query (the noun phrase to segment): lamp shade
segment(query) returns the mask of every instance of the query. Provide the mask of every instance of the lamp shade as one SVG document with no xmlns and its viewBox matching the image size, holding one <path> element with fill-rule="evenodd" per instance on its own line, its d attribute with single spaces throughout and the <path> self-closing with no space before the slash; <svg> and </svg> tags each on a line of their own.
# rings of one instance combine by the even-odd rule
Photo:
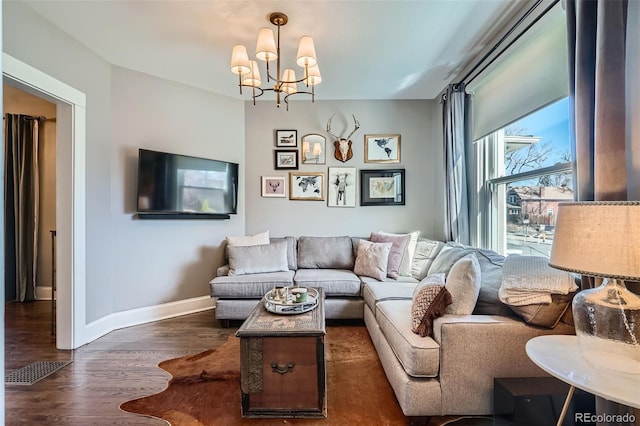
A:
<svg viewBox="0 0 640 426">
<path fill-rule="evenodd" d="M 296 62 L 299 66 L 303 67 L 307 66 L 309 67 L 313 66 L 317 64 L 317 60 L 315 48 L 314 43 L 312 37 L 308 36 L 302 36 L 300 39 L 297 53 L 297 57 Z"/>
<path fill-rule="evenodd" d="M 283 75 L 282 83 L 281 88 L 282 91 L 288 94 L 292 94 L 297 92 L 296 80 L 295 71 L 292 69 L 285 69 Z"/>
<path fill-rule="evenodd" d="M 247 51 L 245 45 L 235 45 L 232 50 L 231 63 L 231 72 L 235 74 L 242 75 L 249 73 L 251 71 Z"/>
<path fill-rule="evenodd" d="M 257 62 L 251 59 L 250 64 L 250 72 L 246 74 L 242 80 L 242 84 L 247 86 L 256 87 L 260 87 L 261 82 L 261 78 L 259 68 Z"/>
<path fill-rule="evenodd" d="M 308 66 L 305 70 L 305 75 L 306 83 L 311 86 L 314 86 L 318 84 L 322 81 L 322 78 L 320 72 L 319 67 L 316 63 L 316 65 L 309 67 Z"/>
<path fill-rule="evenodd" d="M 626 202 L 589 202 L 563 203 L 559 205 L 556 225 L 549 265 L 556 268 L 586 275 L 632 281 L 640 281 L 640 202 L 636 201 Z"/>
<path fill-rule="evenodd" d="M 322 153 L 322 149 L 320 143 L 315 142 L 313 148 L 313 154 L 314 156 L 318 156 Z"/>
<path fill-rule="evenodd" d="M 275 39 L 273 31 L 269 28 L 264 27 L 259 30 L 256 48 L 256 57 L 263 61 L 271 61 L 277 59 L 277 51 Z"/>
</svg>

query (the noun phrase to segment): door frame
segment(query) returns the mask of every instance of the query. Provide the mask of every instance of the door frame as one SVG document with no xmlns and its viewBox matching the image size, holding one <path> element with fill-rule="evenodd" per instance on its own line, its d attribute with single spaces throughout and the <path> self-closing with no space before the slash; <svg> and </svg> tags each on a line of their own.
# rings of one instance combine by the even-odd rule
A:
<svg viewBox="0 0 640 426">
<path fill-rule="evenodd" d="M 56 136 L 57 140 L 56 167 L 56 270 L 57 298 L 56 307 L 56 348 L 61 349 L 74 349 L 86 343 L 86 277 L 85 248 L 86 222 L 85 211 L 86 95 L 82 92 L 31 66 L 3 52 L 2 63 L 3 82 L 56 104 L 57 108 Z"/>
</svg>

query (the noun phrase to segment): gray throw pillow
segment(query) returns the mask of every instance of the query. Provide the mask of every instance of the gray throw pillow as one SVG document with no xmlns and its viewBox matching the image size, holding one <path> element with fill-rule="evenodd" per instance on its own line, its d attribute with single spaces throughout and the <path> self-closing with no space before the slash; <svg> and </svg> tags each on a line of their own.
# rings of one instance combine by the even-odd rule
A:
<svg viewBox="0 0 640 426">
<path fill-rule="evenodd" d="M 270 243 L 281 241 L 287 241 L 287 254 L 288 264 L 289 270 L 297 270 L 297 258 L 296 254 L 297 250 L 295 237 L 289 236 L 285 237 L 270 237 Z"/>
<path fill-rule="evenodd" d="M 227 250 L 229 258 L 229 276 L 271 272 L 288 271 L 287 250 L 287 245 L 286 241 L 282 241 L 274 243 L 262 245 L 244 246 L 228 246 Z"/>
<path fill-rule="evenodd" d="M 354 264 L 354 257 L 351 238 L 349 236 L 331 237 L 303 237 L 298 238 L 297 264 L 299 269 L 342 269 L 353 270 Z"/>
</svg>

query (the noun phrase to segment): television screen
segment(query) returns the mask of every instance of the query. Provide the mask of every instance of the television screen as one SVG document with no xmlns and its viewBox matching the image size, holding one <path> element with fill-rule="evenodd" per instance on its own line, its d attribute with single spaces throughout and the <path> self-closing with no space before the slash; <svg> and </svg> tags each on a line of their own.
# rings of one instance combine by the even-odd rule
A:
<svg viewBox="0 0 640 426">
<path fill-rule="evenodd" d="M 229 162 L 140 149 L 138 163 L 137 211 L 143 213 L 221 214 L 237 214 L 238 164 Z"/>
</svg>

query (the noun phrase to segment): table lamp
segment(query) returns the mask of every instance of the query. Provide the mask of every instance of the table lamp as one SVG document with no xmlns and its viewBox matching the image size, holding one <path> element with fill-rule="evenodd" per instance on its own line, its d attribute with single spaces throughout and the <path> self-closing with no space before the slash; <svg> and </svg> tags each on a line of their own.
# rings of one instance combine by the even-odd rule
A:
<svg viewBox="0 0 640 426">
<path fill-rule="evenodd" d="M 640 375 L 640 297 L 626 288 L 625 281 L 640 281 L 640 201 L 623 201 L 619 202 L 588 202 L 560 203 L 549 264 L 553 268 L 604 279 L 599 287 L 578 292 L 573 300 L 572 305 L 576 334 L 581 355 L 591 365 L 620 372 Z"/>
</svg>

